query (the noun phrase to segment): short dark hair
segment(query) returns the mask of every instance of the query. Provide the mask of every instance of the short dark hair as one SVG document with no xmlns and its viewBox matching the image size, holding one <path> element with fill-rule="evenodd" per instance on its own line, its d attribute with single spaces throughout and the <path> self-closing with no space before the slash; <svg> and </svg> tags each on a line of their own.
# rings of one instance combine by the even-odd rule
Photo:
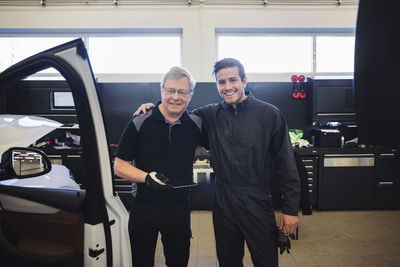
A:
<svg viewBox="0 0 400 267">
<path fill-rule="evenodd" d="M 217 80 L 217 75 L 219 71 L 219 70 L 232 67 L 237 67 L 239 72 L 239 75 L 242 81 L 243 81 L 246 76 L 245 72 L 244 67 L 237 59 L 231 58 L 225 58 L 216 62 L 214 65 L 213 75 L 214 75 Z"/>
</svg>

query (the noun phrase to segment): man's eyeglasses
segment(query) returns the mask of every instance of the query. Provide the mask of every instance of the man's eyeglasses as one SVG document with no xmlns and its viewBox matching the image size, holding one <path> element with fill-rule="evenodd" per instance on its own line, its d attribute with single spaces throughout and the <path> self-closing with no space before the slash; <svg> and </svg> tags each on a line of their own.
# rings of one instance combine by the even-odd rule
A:
<svg viewBox="0 0 400 267">
<path fill-rule="evenodd" d="M 164 92 L 165 90 L 166 94 L 171 95 L 175 95 L 176 92 L 178 92 L 178 95 L 182 97 L 186 97 L 190 94 L 192 93 L 190 91 L 186 91 L 181 89 L 178 90 L 169 88 L 168 89 L 164 88 Z"/>
</svg>

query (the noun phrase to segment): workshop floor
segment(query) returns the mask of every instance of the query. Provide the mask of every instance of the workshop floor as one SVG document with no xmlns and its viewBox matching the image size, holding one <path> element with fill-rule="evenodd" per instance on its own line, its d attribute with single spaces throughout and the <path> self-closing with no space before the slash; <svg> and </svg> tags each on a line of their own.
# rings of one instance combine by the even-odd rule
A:
<svg viewBox="0 0 400 267">
<path fill-rule="evenodd" d="M 292 241 L 292 249 L 290 254 L 284 253 L 279 259 L 279 267 L 306 266 L 343 266 L 350 267 L 354 266 L 383 267 L 395 266 L 400 267 L 400 211 L 314 211 L 312 216 L 305 216 L 299 215 L 299 239 Z M 218 267 L 218 262 L 216 256 L 211 211 L 195 211 L 191 214 L 193 239 L 191 241 L 191 253 L 188 267 Z M 163 255 L 161 243 L 159 239 L 156 254 L 156 267 L 165 266 L 165 259 Z M 253 266 L 247 248 L 244 259 L 244 267 Z"/>
</svg>

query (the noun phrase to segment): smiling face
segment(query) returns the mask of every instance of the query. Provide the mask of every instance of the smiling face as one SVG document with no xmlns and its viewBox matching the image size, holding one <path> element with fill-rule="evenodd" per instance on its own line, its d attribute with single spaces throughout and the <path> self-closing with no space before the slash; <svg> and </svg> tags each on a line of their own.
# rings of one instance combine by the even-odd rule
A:
<svg viewBox="0 0 400 267">
<path fill-rule="evenodd" d="M 160 110 L 164 116 L 169 117 L 180 117 L 184 111 L 187 107 L 191 99 L 190 85 L 188 77 L 183 77 L 178 79 L 170 78 L 167 79 L 164 84 L 164 88 L 161 89 L 162 102 L 160 106 Z"/>
<path fill-rule="evenodd" d="M 244 101 L 247 97 L 245 94 L 244 89 L 247 84 L 247 78 L 245 77 L 242 81 L 239 75 L 238 67 L 234 67 L 224 68 L 219 70 L 216 76 L 217 78 L 217 85 L 219 92 L 220 96 L 229 104 L 236 108 L 236 104 Z"/>
</svg>

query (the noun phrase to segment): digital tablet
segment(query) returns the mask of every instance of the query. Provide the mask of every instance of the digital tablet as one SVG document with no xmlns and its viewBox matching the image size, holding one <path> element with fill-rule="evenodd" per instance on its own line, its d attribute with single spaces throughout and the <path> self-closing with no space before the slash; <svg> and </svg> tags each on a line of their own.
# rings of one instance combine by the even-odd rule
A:
<svg viewBox="0 0 400 267">
<path fill-rule="evenodd" d="M 176 189 L 182 188 L 186 188 L 193 187 L 198 185 L 197 183 L 193 183 L 193 182 L 186 184 L 178 184 L 173 182 L 175 181 L 171 181 L 171 182 L 166 184 L 168 187 Z"/>
</svg>

